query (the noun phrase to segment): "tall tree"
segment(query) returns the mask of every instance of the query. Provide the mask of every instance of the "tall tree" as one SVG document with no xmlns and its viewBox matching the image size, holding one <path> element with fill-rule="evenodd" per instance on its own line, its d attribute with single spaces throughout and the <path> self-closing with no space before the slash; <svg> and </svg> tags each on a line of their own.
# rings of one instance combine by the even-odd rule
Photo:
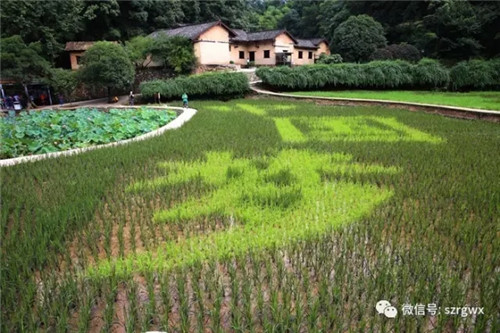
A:
<svg viewBox="0 0 500 333">
<path fill-rule="evenodd" d="M 93 85 L 99 87 L 106 87 L 108 91 L 108 98 L 111 99 L 112 89 L 122 89 L 130 87 L 133 82 L 135 72 L 134 67 L 126 52 L 122 46 L 116 43 L 108 42 L 97 42 L 85 52 L 82 58 L 82 65 L 79 71 L 79 77 L 82 82 L 88 85 Z"/>
<path fill-rule="evenodd" d="M 153 46 L 155 44 L 155 40 L 150 37 L 139 36 L 135 36 L 130 40 L 125 43 L 125 49 L 129 57 L 136 67 L 137 68 L 142 68 L 147 66 L 151 61 L 146 62 Z"/>
<path fill-rule="evenodd" d="M 41 46 L 40 53 L 50 60 L 54 60 L 62 50 L 65 42 L 75 37 L 76 34 L 84 29 L 84 19 L 81 14 L 85 5 L 83 0 L 49 1 L 7 0 L 0 1 L 0 19 L 2 23 L 1 36 L 6 37 L 16 35 L 20 35 L 26 43 L 39 42 Z"/>
<path fill-rule="evenodd" d="M 0 39 L 0 64 L 2 71 L 2 78 L 12 80 L 23 85 L 27 100 L 30 101 L 27 86 L 28 85 L 36 81 L 40 81 L 49 73 L 50 67 L 50 63 L 42 57 L 40 56 L 41 50 L 41 43 L 31 43 L 27 46 L 19 35 L 18 35 Z"/>
<path fill-rule="evenodd" d="M 340 54 L 346 61 L 363 61 L 368 60 L 369 56 L 378 48 L 386 46 L 387 42 L 384 34 L 384 30 L 381 24 L 368 15 L 359 15 L 350 17 L 336 28 L 333 37 L 333 51 Z"/>
<path fill-rule="evenodd" d="M 164 67 L 177 74 L 189 74 L 193 69 L 196 63 L 196 58 L 191 40 L 180 36 L 169 37 L 163 34 L 157 37 L 149 49 L 153 60 L 159 62 L 163 63 Z"/>
</svg>

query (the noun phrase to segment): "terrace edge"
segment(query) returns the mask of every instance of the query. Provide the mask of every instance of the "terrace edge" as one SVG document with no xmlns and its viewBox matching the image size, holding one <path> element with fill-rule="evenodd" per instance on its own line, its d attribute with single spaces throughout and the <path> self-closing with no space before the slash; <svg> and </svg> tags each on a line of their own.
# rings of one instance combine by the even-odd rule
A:
<svg viewBox="0 0 500 333">
<path fill-rule="evenodd" d="M 260 81 L 255 81 L 250 83 L 250 89 L 257 94 L 303 100 L 317 100 L 330 102 L 336 105 L 351 105 L 370 106 L 377 105 L 395 108 L 399 108 L 404 107 L 411 111 L 421 110 L 430 113 L 439 114 L 456 118 L 473 119 L 482 119 L 500 123 L 500 111 L 494 110 L 477 109 L 454 106 L 398 101 L 355 98 L 329 97 L 322 96 L 296 95 L 275 92 L 255 87 L 255 84 L 262 82 Z"/>
</svg>

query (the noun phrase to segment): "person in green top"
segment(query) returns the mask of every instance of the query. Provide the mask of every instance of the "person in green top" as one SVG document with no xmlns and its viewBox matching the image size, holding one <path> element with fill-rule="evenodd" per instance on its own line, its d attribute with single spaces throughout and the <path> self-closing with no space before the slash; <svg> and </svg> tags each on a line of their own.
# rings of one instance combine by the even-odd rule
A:
<svg viewBox="0 0 500 333">
<path fill-rule="evenodd" d="M 183 107 L 187 108 L 188 106 L 188 95 L 185 93 L 184 92 L 182 96 L 181 96 L 183 103 Z"/>
</svg>

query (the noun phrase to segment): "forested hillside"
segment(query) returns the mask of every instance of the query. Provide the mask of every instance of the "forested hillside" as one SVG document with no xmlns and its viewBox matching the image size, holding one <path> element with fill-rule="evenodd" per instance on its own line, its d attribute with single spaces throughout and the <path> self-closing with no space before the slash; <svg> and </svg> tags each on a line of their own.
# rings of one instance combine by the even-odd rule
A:
<svg viewBox="0 0 500 333">
<path fill-rule="evenodd" d="M 476 57 L 490 58 L 498 55 L 500 46 L 500 2 L 443 0 L 433 1 L 404 1 L 288 0 L 167 0 L 163 1 L 147 0 L 120 1 L 116 0 L 96 1 L 73 0 L 59 1 L 5 0 L 1 2 L 2 38 L 19 34 L 26 43 L 41 41 L 44 57 L 53 62 L 61 53 L 65 42 L 71 40 L 128 40 L 134 36 L 147 34 L 155 30 L 191 23 L 197 23 L 220 19 L 232 27 L 253 30 L 286 28 L 296 37 L 310 37 L 323 36 L 331 41 L 337 27 L 351 16 L 363 14 L 371 16 L 383 26 L 388 44 L 408 43 L 414 45 L 424 56 L 454 61 Z"/>
</svg>

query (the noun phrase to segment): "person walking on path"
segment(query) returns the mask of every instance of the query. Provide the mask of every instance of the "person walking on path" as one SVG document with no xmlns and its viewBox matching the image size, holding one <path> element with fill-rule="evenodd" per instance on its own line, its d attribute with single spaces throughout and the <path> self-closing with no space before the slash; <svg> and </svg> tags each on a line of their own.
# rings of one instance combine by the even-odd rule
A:
<svg viewBox="0 0 500 333">
<path fill-rule="evenodd" d="M 64 97 L 62 93 L 59 93 L 58 96 L 59 101 L 59 105 L 63 105 L 64 103 Z"/>
<path fill-rule="evenodd" d="M 129 98 L 129 105 L 133 106 L 134 104 L 134 97 L 135 99 L 133 92 L 134 91 L 130 91 Z"/>
<path fill-rule="evenodd" d="M 155 103 L 161 104 L 161 97 L 160 92 L 158 92 L 154 94 Z"/>
<path fill-rule="evenodd" d="M 182 96 L 181 96 L 183 103 L 183 107 L 186 108 L 188 107 L 188 95 L 185 93 L 184 92 Z"/>
</svg>

